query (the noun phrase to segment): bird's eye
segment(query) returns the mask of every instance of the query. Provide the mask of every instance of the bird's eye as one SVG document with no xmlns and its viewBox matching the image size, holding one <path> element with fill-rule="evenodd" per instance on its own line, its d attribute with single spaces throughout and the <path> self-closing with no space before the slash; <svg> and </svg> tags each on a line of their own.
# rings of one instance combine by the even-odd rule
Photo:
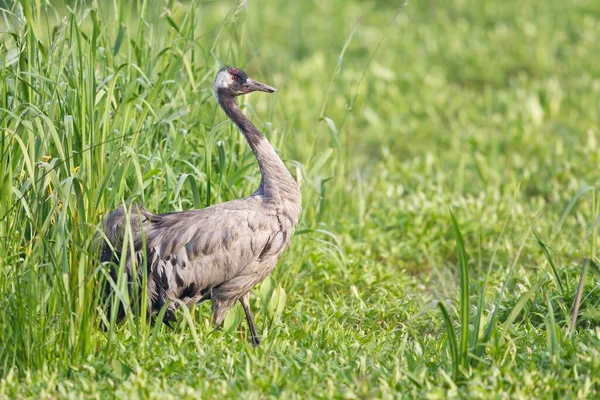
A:
<svg viewBox="0 0 600 400">
<path fill-rule="evenodd" d="M 236 75 L 232 75 L 232 80 L 236 81 L 238 78 Z"/>
</svg>

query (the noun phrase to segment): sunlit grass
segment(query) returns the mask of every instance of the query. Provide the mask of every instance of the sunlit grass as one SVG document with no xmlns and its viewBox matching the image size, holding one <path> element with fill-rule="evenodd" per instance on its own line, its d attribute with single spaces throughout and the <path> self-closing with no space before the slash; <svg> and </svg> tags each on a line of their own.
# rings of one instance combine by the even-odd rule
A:
<svg viewBox="0 0 600 400">
<path fill-rule="evenodd" d="M 599 396 L 600 294 L 598 259 L 600 100 L 599 6 L 590 1 L 420 2 L 289 2 L 276 0 L 237 2 L 103 1 L 85 2 L 0 1 L 0 250 L 0 397 L 62 398 L 66 396 L 183 398 L 244 397 L 446 398 L 451 396 L 520 398 L 594 398 Z M 103 218 L 115 207 L 141 202 L 154 213 L 195 208 L 249 195 L 259 184 L 258 167 L 244 139 L 218 108 L 212 92 L 213 77 L 222 63 L 237 66 L 280 90 L 277 94 L 242 98 L 243 108 L 270 140 L 302 187 L 304 212 L 291 246 L 272 276 L 254 290 L 253 302 L 262 346 L 252 348 L 239 306 L 229 312 L 223 332 L 214 332 L 208 304 L 180 312 L 174 330 L 145 321 L 145 311 L 130 307 L 123 325 L 99 311 L 99 287 L 112 284 L 117 300 L 129 304 L 122 279 L 106 283 L 107 267 L 98 264 L 95 243 Z M 98 329 L 102 317 L 107 330 Z"/>
</svg>

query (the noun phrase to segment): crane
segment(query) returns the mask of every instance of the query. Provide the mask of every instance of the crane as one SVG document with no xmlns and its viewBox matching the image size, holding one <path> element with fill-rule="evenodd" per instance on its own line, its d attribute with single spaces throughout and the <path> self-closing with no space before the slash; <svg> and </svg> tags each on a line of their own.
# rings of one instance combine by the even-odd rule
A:
<svg viewBox="0 0 600 400">
<path fill-rule="evenodd" d="M 235 97 L 257 91 L 270 93 L 277 92 L 275 88 L 252 79 L 242 70 L 225 66 L 218 71 L 214 84 L 215 96 L 221 108 L 242 133 L 257 160 L 261 177 L 260 184 L 254 193 L 247 197 L 218 204 L 206 208 L 160 214 L 153 214 L 140 205 L 132 207 L 128 214 L 125 207 L 116 208 L 107 218 L 104 227 L 105 240 L 100 261 L 111 263 L 110 275 L 116 281 L 117 265 L 124 256 L 124 270 L 131 288 L 134 281 L 142 282 L 143 264 L 145 259 L 147 275 L 147 312 L 156 315 L 166 303 L 167 308 L 163 321 L 166 325 L 176 320 L 174 312 L 177 306 L 173 300 L 178 299 L 188 306 L 211 300 L 215 327 L 220 329 L 229 309 L 238 301 L 243 307 L 254 346 L 260 343 L 249 302 L 251 289 L 269 275 L 288 246 L 301 213 L 301 196 L 299 187 L 270 143 L 243 113 L 236 102 Z M 126 224 L 130 227 L 134 246 L 133 251 L 122 252 Z M 125 316 L 121 305 L 118 315 L 119 320 Z M 107 284 L 106 294 L 112 290 Z"/>
</svg>

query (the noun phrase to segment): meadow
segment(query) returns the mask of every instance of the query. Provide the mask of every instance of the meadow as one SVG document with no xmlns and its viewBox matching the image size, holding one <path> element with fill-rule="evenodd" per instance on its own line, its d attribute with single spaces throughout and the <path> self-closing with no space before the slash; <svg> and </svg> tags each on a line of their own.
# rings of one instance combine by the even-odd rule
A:
<svg viewBox="0 0 600 400">
<path fill-rule="evenodd" d="M 455 0 L 203 1 L 146 0 L 80 1 L 0 0 L 0 398 L 426 398 L 600 398 L 600 260 L 598 256 L 600 131 L 600 2 L 592 0 L 502 1 Z M 245 69 L 254 78 L 280 89 L 275 95 L 255 94 L 242 99 L 243 109 L 271 141 L 302 188 L 304 210 L 295 237 L 272 276 L 255 288 L 252 303 L 262 344 L 253 348 L 240 306 L 230 312 L 222 332 L 214 332 L 209 303 L 178 312 L 175 328 L 150 324 L 132 309 L 123 324 L 97 329 L 102 315 L 97 288 L 106 277 L 107 265 L 99 265 L 95 236 L 108 212 L 126 202 L 139 202 L 155 213 L 197 208 L 251 194 L 259 183 L 259 169 L 243 137 L 218 107 L 211 89 L 216 71 L 225 64 Z"/>
</svg>

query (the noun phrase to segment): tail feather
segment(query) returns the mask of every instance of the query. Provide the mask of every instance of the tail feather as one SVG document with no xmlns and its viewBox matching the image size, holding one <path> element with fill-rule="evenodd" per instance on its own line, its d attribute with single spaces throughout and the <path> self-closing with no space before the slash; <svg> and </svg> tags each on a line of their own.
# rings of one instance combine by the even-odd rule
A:
<svg viewBox="0 0 600 400">
<path fill-rule="evenodd" d="M 126 233 L 127 221 L 129 219 L 131 233 L 134 243 L 137 243 L 141 237 L 143 224 L 149 220 L 151 213 L 141 205 L 133 205 L 128 216 L 126 207 L 120 207 L 111 212 L 105 222 L 103 231 L 106 237 L 103 242 L 101 260 L 103 262 L 118 262 L 119 257 L 123 246 L 123 239 Z"/>
<path fill-rule="evenodd" d="M 131 207 L 122 206 L 112 211 L 106 219 L 103 228 L 104 235 L 97 235 L 98 247 L 101 251 L 100 261 L 111 263 L 109 267 L 109 273 L 112 280 L 117 283 L 118 266 L 120 262 L 124 239 L 128 231 L 127 226 L 129 222 L 129 230 L 133 240 L 134 246 L 138 246 L 141 241 L 143 227 L 149 220 L 152 214 L 142 206 L 133 204 Z M 110 298 L 112 291 L 110 284 L 106 282 L 104 288 L 104 299 L 107 315 L 111 315 Z M 131 288 L 131 282 L 138 277 L 132 271 L 132 263 L 128 259 L 125 264 L 125 272 L 130 283 L 129 287 Z M 118 303 L 117 322 L 122 321 L 125 316 L 125 311 L 122 304 Z"/>
</svg>

